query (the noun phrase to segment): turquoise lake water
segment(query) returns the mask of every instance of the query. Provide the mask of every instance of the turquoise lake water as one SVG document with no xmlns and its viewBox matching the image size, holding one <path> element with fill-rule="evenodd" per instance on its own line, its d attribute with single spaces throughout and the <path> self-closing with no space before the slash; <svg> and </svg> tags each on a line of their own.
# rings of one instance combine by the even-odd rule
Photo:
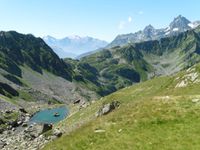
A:
<svg viewBox="0 0 200 150">
<path fill-rule="evenodd" d="M 45 109 L 40 111 L 33 115 L 34 116 L 30 119 L 30 123 L 46 123 L 51 124 L 51 123 L 53 124 L 58 122 L 64 119 L 68 114 L 68 109 L 64 106 L 60 107 L 51 109 Z M 54 114 L 57 113 L 60 115 L 56 117 L 55 118 Z"/>
</svg>

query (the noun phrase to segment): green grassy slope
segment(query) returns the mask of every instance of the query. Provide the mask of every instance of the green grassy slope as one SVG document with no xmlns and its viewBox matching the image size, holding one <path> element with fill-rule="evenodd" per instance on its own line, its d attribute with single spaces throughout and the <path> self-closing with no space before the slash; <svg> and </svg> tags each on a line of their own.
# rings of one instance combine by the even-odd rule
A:
<svg viewBox="0 0 200 150">
<path fill-rule="evenodd" d="M 73 114 L 67 119 L 55 126 L 68 133 L 60 138 L 46 145 L 44 150 L 102 150 L 141 149 L 177 149 L 200 149 L 200 142 L 199 144 L 200 136 L 200 120 L 199 116 L 200 112 L 200 95 L 199 91 L 200 85 L 200 65 L 193 66 L 194 67 L 170 77 L 159 77 L 131 87 L 125 88 L 117 92 L 103 98 L 102 100 L 98 101 L 86 108 Z M 96 118 L 95 113 L 101 105 L 112 101 L 116 100 L 121 103 L 120 107 L 107 115 Z M 102 132 L 94 132 L 99 130 Z"/>
<path fill-rule="evenodd" d="M 80 98 L 87 101 L 87 100 L 96 99 L 99 95 L 94 92 L 86 88 L 85 84 L 77 80 L 75 72 L 71 69 L 73 64 L 65 62 L 56 55 L 53 51 L 41 38 L 37 38 L 32 35 L 28 34 L 27 35 L 18 33 L 14 31 L 10 31 L 6 32 L 2 31 L 0 33 L 0 94 L 14 99 L 17 102 L 14 104 L 18 104 L 24 100 L 30 102 L 37 102 L 42 101 L 46 102 L 51 101 L 57 101 L 67 103 L 71 102 Z M 90 80 L 94 77 L 89 74 L 84 74 L 86 79 Z M 89 67 L 83 66 L 81 71 Z"/>
<path fill-rule="evenodd" d="M 48 71 L 53 73 L 54 74 L 62 77 L 68 80 L 72 80 L 72 77 L 71 77 L 73 73 L 69 65 L 63 62 L 53 51 L 41 38 L 37 38 L 32 35 L 28 34 L 28 35 L 21 34 L 14 31 L 5 32 L 1 31 L 0 34 L 0 67 L 10 73 L 19 76 L 20 78 L 22 73 L 19 66 L 27 65 L 28 66 L 34 70 L 42 74 L 42 69 L 48 70 Z"/>
<path fill-rule="evenodd" d="M 86 64 L 95 70 L 96 70 L 95 75 L 92 71 L 91 73 L 95 78 L 96 83 L 92 82 L 92 88 L 97 89 L 96 91 L 99 95 L 104 96 L 115 91 L 133 84 L 150 79 L 156 76 L 165 75 L 170 75 L 180 71 L 193 65 L 200 62 L 200 38 L 199 34 L 200 26 L 194 30 L 187 31 L 176 36 L 164 38 L 159 40 L 142 42 L 133 44 L 130 43 L 122 47 L 118 46 L 112 48 L 104 49 L 100 51 L 89 56 L 88 55 L 75 63 L 79 65 L 82 64 Z M 75 69 L 80 73 L 83 79 L 88 73 L 83 72 L 79 69 Z M 87 83 L 90 84 L 91 80 L 89 79 Z"/>
</svg>

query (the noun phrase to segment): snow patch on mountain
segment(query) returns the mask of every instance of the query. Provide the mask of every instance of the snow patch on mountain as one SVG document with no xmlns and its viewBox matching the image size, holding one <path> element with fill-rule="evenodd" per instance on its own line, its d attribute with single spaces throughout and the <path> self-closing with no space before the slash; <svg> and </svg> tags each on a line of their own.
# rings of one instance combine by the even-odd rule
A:
<svg viewBox="0 0 200 150">
<path fill-rule="evenodd" d="M 195 21 L 197 22 L 189 23 L 188 26 L 190 26 L 191 28 L 195 28 L 199 26 L 200 25 L 200 21 Z"/>
<path fill-rule="evenodd" d="M 175 31 L 178 31 L 180 29 L 178 28 L 175 28 L 171 30 Z"/>
</svg>

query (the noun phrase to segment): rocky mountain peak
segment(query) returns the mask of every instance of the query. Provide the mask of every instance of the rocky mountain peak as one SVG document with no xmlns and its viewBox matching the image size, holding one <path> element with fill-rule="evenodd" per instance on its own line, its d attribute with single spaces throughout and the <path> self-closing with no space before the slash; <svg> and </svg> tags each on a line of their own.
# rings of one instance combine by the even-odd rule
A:
<svg viewBox="0 0 200 150">
<path fill-rule="evenodd" d="M 157 31 L 156 30 L 151 24 L 147 26 L 146 26 L 143 31 L 144 36 L 149 37 L 149 38 L 153 35 L 155 35 L 153 34 Z"/>
<path fill-rule="evenodd" d="M 181 15 L 180 15 L 175 18 L 174 19 L 170 24 L 169 27 L 170 25 L 171 30 L 174 30 L 185 31 L 191 28 L 190 27 L 188 24 L 191 23 L 189 20 Z"/>
<path fill-rule="evenodd" d="M 151 30 L 149 29 L 153 30 L 155 28 L 150 24 L 148 25 L 143 29 L 146 30 Z"/>
<path fill-rule="evenodd" d="M 156 29 L 150 24 L 143 29 L 145 30 L 139 31 L 134 33 L 124 34 L 121 35 L 116 37 L 107 47 L 111 47 L 118 46 L 126 45 L 128 43 L 136 43 L 144 41 L 154 40 L 158 40 L 162 38 L 176 35 L 182 32 L 184 32 L 188 30 L 194 29 L 200 25 L 200 21 L 196 21 L 192 22 L 188 20 L 188 19 L 181 15 L 180 15 L 176 17 L 175 17 L 168 27 L 164 28 Z"/>
</svg>

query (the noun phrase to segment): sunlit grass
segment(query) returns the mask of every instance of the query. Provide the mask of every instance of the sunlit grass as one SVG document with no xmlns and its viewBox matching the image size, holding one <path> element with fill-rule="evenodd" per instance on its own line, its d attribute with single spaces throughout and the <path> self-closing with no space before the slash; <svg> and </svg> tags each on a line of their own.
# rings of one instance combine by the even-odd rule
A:
<svg viewBox="0 0 200 150">
<path fill-rule="evenodd" d="M 200 141 L 200 116 L 199 118 L 200 110 L 200 102 L 193 102 L 193 99 L 200 99 L 200 95 L 199 90 L 200 86 L 198 83 L 189 85 L 183 88 L 174 88 L 178 81 L 176 80 L 177 76 L 182 76 L 183 72 L 173 77 L 161 77 L 130 87 L 121 90 L 108 96 L 84 109 L 76 113 L 58 125 L 60 128 L 69 129 L 76 124 L 74 128 L 62 137 L 48 144 L 44 149 L 47 150 L 87 150 L 95 150 L 99 149 L 106 150 L 120 150 L 124 149 L 128 150 L 139 149 L 143 150 L 144 149 L 175 149 L 173 150 L 181 149 L 200 149 L 199 139 Z M 94 117 L 95 113 L 102 104 L 113 101 L 114 99 L 121 103 L 120 108 L 115 110 L 108 115 L 97 118 Z M 95 130 L 102 130 L 105 132 L 96 133 Z"/>
</svg>

